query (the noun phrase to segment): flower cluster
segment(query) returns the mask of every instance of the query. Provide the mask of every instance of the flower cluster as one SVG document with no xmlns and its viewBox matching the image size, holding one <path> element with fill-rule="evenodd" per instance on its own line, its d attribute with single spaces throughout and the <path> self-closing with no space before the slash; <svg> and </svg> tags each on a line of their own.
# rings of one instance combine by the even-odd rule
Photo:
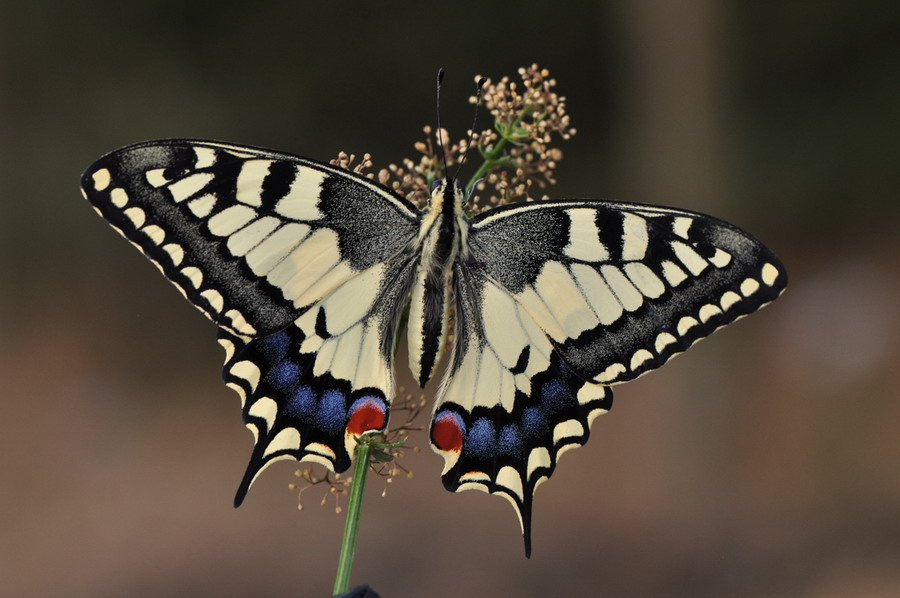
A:
<svg viewBox="0 0 900 598">
<path fill-rule="evenodd" d="M 482 102 L 494 119 L 492 128 L 469 132 L 464 139 L 451 143 L 447 130 L 424 127 L 425 139 L 413 145 L 419 156 L 417 161 L 409 158 L 374 172 L 365 172 L 374 166 L 368 153 L 354 166 L 355 156 L 342 152 L 333 164 L 377 180 L 421 207 L 426 204 L 430 196 L 430 184 L 442 175 L 443 170 L 459 164 L 471 146 L 481 155 L 482 163 L 465 187 L 471 195 L 469 206 L 472 212 L 518 200 L 534 201 L 534 191 L 555 183 L 554 171 L 562 157 L 562 151 L 550 145 L 558 138 L 568 139 L 577 132 L 571 126 L 564 98 L 555 93 L 556 80 L 550 77 L 548 70 L 533 66 L 519 69 L 521 84 L 504 77 L 495 83 L 487 78 L 481 90 Z M 470 101 L 476 103 L 479 97 L 473 96 Z"/>
</svg>

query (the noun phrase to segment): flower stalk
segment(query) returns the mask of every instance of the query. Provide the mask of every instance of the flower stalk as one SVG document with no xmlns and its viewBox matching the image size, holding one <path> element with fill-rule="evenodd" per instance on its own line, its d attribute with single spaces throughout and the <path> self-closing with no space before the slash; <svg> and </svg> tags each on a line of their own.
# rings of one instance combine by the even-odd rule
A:
<svg viewBox="0 0 900 598">
<path fill-rule="evenodd" d="M 370 442 L 361 438 L 355 448 L 355 467 L 349 499 L 345 525 L 335 582 L 333 594 L 338 595 L 349 590 L 350 576 L 355 555 L 366 479 L 373 447 Z"/>
</svg>

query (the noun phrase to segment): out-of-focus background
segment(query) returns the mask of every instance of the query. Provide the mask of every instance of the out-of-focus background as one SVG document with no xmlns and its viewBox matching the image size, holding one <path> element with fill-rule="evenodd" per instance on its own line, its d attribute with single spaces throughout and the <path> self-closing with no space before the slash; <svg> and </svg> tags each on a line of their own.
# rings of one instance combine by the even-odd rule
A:
<svg viewBox="0 0 900 598">
<path fill-rule="evenodd" d="M 380 167 L 410 155 L 424 125 L 434 124 L 434 72 L 445 66 L 444 123 L 456 137 L 470 124 L 474 75 L 515 76 L 516 68 L 537 62 L 556 77 L 579 135 L 566 144 L 553 197 L 606 197 L 708 211 L 755 233 L 779 254 L 791 274 L 789 289 L 777 303 L 701 343 L 658 372 L 617 389 L 615 409 L 595 422 L 590 444 L 569 454 L 536 498 L 533 558 L 524 560 L 517 520 L 506 501 L 478 493 L 449 494 L 438 481 L 442 460 L 428 449 L 424 435 L 412 440 L 425 450 L 406 461 L 417 477 L 394 482 L 383 499 L 377 480 L 369 487 L 354 581 L 371 583 L 384 597 L 501 596 L 884 597 L 900 595 L 900 333 L 900 4 L 894 0 L 721 2 L 706 0 L 619 2 L 418 3 L 196 2 L 18 2 L 0 1 L 0 596 L 330 596 L 343 521 L 310 490 L 300 513 L 288 488 L 296 466 L 279 462 L 260 477 L 240 511 L 230 505 L 253 441 L 239 420 L 238 397 L 220 383 L 221 354 L 211 325 L 90 209 L 77 190 L 80 172 L 101 154 L 130 142 L 169 136 L 211 137 L 328 159 L 340 151 L 371 152 Z"/>
</svg>

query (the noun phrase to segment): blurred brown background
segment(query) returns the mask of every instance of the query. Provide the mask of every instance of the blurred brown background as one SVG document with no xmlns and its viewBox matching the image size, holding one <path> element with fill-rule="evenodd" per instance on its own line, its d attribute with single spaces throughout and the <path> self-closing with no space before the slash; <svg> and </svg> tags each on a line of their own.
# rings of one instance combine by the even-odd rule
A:
<svg viewBox="0 0 900 598">
<path fill-rule="evenodd" d="M 434 123 L 433 79 L 438 65 L 447 68 L 443 118 L 455 136 L 469 125 L 474 75 L 515 75 L 515 68 L 538 61 L 556 76 L 579 134 L 566 145 L 554 197 L 600 196 L 709 211 L 752 231 L 780 254 L 792 277 L 787 294 L 772 306 L 705 341 L 660 371 L 617 389 L 615 410 L 596 421 L 589 446 L 570 453 L 536 500 L 533 558 L 524 560 L 517 521 L 506 501 L 478 493 L 449 494 L 439 484 L 441 460 L 427 448 L 409 462 L 417 478 L 398 480 L 383 499 L 377 481 L 369 488 L 354 581 L 371 583 L 384 597 L 503 596 L 884 597 L 900 595 L 900 377 L 896 365 L 900 339 L 900 234 L 900 4 L 894 0 L 561 2 L 392 4 L 277 2 L 3 2 L 0 7 L 0 414 L 0 596 L 330 596 L 343 521 L 309 492 L 303 513 L 287 488 L 295 465 L 279 463 L 260 477 L 242 509 L 230 505 L 253 441 L 240 422 L 237 396 L 220 383 L 221 356 L 211 325 L 89 209 L 77 190 L 80 172 L 102 153 L 137 140 L 192 135 L 246 143 L 327 159 L 341 150 L 372 153 L 380 166 L 409 155 L 423 125 Z"/>
</svg>

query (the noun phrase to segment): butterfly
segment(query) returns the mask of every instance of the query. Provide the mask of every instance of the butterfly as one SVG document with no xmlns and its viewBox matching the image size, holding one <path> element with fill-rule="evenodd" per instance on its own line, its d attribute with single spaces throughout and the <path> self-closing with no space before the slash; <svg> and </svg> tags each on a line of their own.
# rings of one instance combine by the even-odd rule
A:
<svg viewBox="0 0 900 598">
<path fill-rule="evenodd" d="M 587 199 L 558 200 L 506 205 L 469 217 L 463 189 L 451 178 L 435 181 L 429 205 L 422 211 L 397 193 L 363 176 L 317 161 L 265 149 L 206 140 L 168 139 L 130 145 L 99 158 L 82 176 L 82 192 L 100 215 L 149 258 L 186 298 L 218 326 L 218 340 L 225 350 L 224 380 L 241 397 L 243 418 L 256 443 L 234 501 L 238 507 L 261 470 L 283 458 L 318 463 L 337 473 L 348 469 L 360 435 L 387 429 L 394 387 L 394 339 L 406 310 L 410 369 L 420 386 L 431 380 L 448 343 L 449 311 L 455 311 L 452 345 L 429 431 L 432 448 L 444 458 L 442 482 L 449 491 L 476 489 L 507 498 L 518 514 L 528 556 L 531 549 L 532 504 L 536 487 L 552 475 L 563 452 L 587 443 L 592 421 L 612 407 L 612 385 L 628 381 L 658 367 L 703 337 L 775 299 L 786 288 L 786 271 L 773 253 L 749 234 L 711 216 L 674 208 Z"/>
</svg>

